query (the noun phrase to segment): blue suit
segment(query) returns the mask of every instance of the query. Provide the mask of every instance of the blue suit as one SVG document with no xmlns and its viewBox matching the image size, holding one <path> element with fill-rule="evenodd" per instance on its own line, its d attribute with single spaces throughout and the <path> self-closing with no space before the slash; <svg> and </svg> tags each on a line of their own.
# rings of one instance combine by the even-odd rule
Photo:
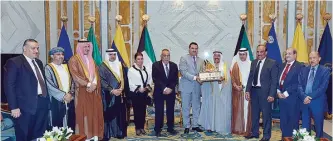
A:
<svg viewBox="0 0 333 141">
<path fill-rule="evenodd" d="M 196 67 L 194 64 L 193 57 L 189 55 L 185 55 L 180 58 L 179 69 L 181 73 L 182 76 L 179 83 L 179 91 L 181 91 L 182 105 L 183 119 L 183 123 L 185 128 L 190 128 L 191 124 L 190 123 L 190 109 L 192 104 L 193 119 L 192 126 L 193 128 L 198 126 L 198 120 L 200 112 L 200 101 L 201 87 L 199 83 L 195 80 L 194 81 L 194 76 L 198 76 L 202 63 L 203 65 L 203 60 L 197 56 L 196 61 Z"/>
<path fill-rule="evenodd" d="M 288 72 L 281 87 L 280 86 L 281 81 L 284 70 L 286 67 L 287 63 L 282 64 L 280 65 L 279 76 L 279 84 L 277 88 L 278 92 L 284 93 L 285 92 L 289 94 L 288 98 L 283 99 L 279 99 L 280 113 L 280 127 L 282 131 L 282 137 L 292 137 L 293 128 L 294 129 L 298 129 L 299 124 L 298 123 L 300 115 L 300 106 L 299 108 L 300 101 L 298 98 L 298 75 L 300 71 L 303 66 L 304 65 L 297 61 L 295 61 L 290 67 Z"/>
<path fill-rule="evenodd" d="M 326 99 L 326 93 L 325 93 L 327 88 L 329 79 L 330 77 L 330 73 L 328 69 L 321 65 L 320 64 L 315 72 L 314 81 L 312 86 L 312 90 L 311 94 L 306 92 L 306 88 L 308 81 L 309 75 L 311 67 L 310 66 L 302 68 L 298 77 L 299 86 L 298 87 L 299 93 L 299 97 L 302 103 L 301 105 L 302 117 L 302 127 L 308 129 L 306 130 L 310 131 L 311 123 L 311 115 L 313 116 L 315 124 L 316 137 L 322 137 L 323 135 L 323 128 L 324 114 Z M 308 96 L 312 98 L 310 103 L 308 104 L 303 104 L 304 99 Z"/>
<path fill-rule="evenodd" d="M 25 141 L 34 139 L 42 136 L 45 131 L 47 127 L 48 121 L 48 113 L 50 101 L 48 95 L 46 97 L 38 96 L 38 81 L 32 69 L 24 55 L 19 56 L 15 57 L 8 60 L 5 66 L 4 85 L 5 94 L 6 94 L 9 106 L 11 110 L 19 108 L 22 115 L 14 120 L 15 124 L 15 133 L 17 141 Z M 45 78 L 43 65 L 41 61 L 35 58 L 37 65 L 42 73 L 45 83 Z"/>
</svg>

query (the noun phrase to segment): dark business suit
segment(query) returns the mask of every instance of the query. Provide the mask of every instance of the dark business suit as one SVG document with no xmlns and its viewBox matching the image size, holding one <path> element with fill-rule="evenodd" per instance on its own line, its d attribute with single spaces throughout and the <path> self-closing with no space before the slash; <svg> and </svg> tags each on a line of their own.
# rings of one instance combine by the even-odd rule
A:
<svg viewBox="0 0 333 141">
<path fill-rule="evenodd" d="M 159 62 L 155 62 L 152 66 L 152 78 L 155 86 L 154 87 L 154 92 L 155 114 L 155 126 L 154 130 L 157 132 L 161 132 L 161 128 L 163 127 L 164 115 L 164 99 L 166 102 L 166 107 L 167 121 L 168 131 L 172 131 L 174 127 L 174 114 L 175 96 L 176 98 L 175 92 L 175 88 L 178 83 L 178 68 L 176 64 L 170 61 L 169 64 L 169 73 L 167 78 L 165 71 L 165 67 L 162 62 L 163 61 L 157 61 Z M 163 92 L 166 87 L 172 89 L 172 90 L 171 94 L 167 95 L 163 94 Z"/>
<path fill-rule="evenodd" d="M 252 136 L 260 137 L 259 136 L 259 127 L 260 111 L 262 111 L 263 115 L 264 138 L 269 139 L 270 139 L 271 135 L 271 123 L 272 117 L 271 113 L 272 109 L 272 102 L 268 102 L 267 100 L 268 96 L 275 97 L 277 91 L 276 87 L 278 82 L 277 74 L 278 76 L 278 68 L 277 63 L 273 60 L 266 57 L 265 62 L 260 62 L 264 64 L 263 65 L 261 71 L 261 73 L 258 73 L 258 79 L 260 75 L 260 80 L 261 87 L 256 87 L 252 86 L 254 80 L 254 76 L 257 65 L 259 61 L 258 59 L 252 61 L 251 66 L 250 72 L 247 84 L 246 91 L 250 93 L 250 98 L 252 117 Z"/>
<path fill-rule="evenodd" d="M 280 112 L 280 127 L 282 131 L 282 137 L 292 137 L 293 128 L 294 129 L 298 129 L 299 124 L 298 123 L 300 115 L 300 101 L 298 98 L 298 75 L 300 71 L 303 66 L 300 62 L 296 61 L 289 67 L 289 70 L 286 76 L 282 85 L 280 87 L 281 80 L 283 76 L 284 69 L 286 68 L 287 64 L 287 63 L 280 65 L 279 76 L 278 74 L 279 82 L 277 88 L 282 94 L 286 91 L 289 95 L 287 98 L 279 100 Z"/>
<path fill-rule="evenodd" d="M 48 121 L 49 99 L 48 95 L 45 97 L 38 95 L 38 81 L 33 71 L 26 58 L 22 55 L 15 57 L 8 60 L 5 66 L 4 85 L 5 94 L 6 94 L 9 106 L 11 110 L 19 108 L 21 113 L 20 117 L 19 117 L 14 120 L 15 124 L 15 129 L 16 139 L 19 141 L 25 141 L 34 139 L 42 136 L 45 131 L 47 127 Z M 43 65 L 41 61 L 35 58 L 37 65 L 42 73 L 45 82 L 45 78 Z"/>
<path fill-rule="evenodd" d="M 308 84 L 309 75 L 311 67 L 309 66 L 302 68 L 298 77 L 298 81 L 299 83 L 298 87 L 299 93 L 299 97 L 302 102 L 301 106 L 302 116 L 302 127 L 307 129 L 310 132 L 311 122 L 310 116 L 312 115 L 314 119 L 315 125 L 316 137 L 322 137 L 323 135 L 323 129 L 324 115 L 326 100 L 326 90 L 328 86 L 328 82 L 330 77 L 330 73 L 328 69 L 321 65 L 319 65 L 315 73 L 314 80 L 312 87 L 312 92 L 307 94 L 306 90 L 307 82 Z M 308 104 L 303 104 L 303 102 L 306 97 L 307 96 L 308 96 L 312 98 L 310 103 Z"/>
</svg>

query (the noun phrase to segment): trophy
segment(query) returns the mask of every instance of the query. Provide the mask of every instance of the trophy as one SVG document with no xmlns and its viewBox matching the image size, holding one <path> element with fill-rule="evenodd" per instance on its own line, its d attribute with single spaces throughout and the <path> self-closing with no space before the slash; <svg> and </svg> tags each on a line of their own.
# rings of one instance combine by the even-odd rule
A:
<svg viewBox="0 0 333 141">
<path fill-rule="evenodd" d="M 221 77 L 221 73 L 218 69 L 217 70 L 213 64 L 212 64 L 207 60 L 204 61 L 204 65 L 202 70 L 203 71 L 199 73 L 199 75 L 200 81 L 204 82 L 219 81 L 220 81 L 222 76 Z"/>
</svg>

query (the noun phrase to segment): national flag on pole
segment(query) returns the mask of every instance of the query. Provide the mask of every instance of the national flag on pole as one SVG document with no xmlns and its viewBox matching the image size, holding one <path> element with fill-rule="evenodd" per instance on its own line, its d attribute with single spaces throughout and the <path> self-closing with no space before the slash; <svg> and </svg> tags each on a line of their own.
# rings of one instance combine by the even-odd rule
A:
<svg viewBox="0 0 333 141">
<path fill-rule="evenodd" d="M 318 51 L 321 57 L 320 64 L 325 66 L 329 68 L 331 71 L 332 73 L 332 37 L 330 31 L 329 25 L 328 22 L 322 35 L 322 36 L 319 47 Z M 332 77 L 330 77 L 329 83 L 328 87 L 326 91 L 327 96 L 328 112 L 330 114 L 332 114 Z"/>
<path fill-rule="evenodd" d="M 93 46 L 93 50 L 92 55 L 95 62 L 98 66 L 102 64 L 103 61 L 100 53 L 97 41 L 95 36 L 93 27 L 91 26 L 89 30 L 88 36 L 87 40 L 91 42 Z"/>
<path fill-rule="evenodd" d="M 299 24 L 301 23 L 297 23 L 296 29 L 294 35 L 293 44 L 292 42 L 292 47 L 296 49 L 297 53 L 297 58 L 296 60 L 300 62 L 307 63 L 308 63 L 308 55 L 309 55 L 308 51 L 304 37 L 304 36 L 301 25 Z"/>
<path fill-rule="evenodd" d="M 125 69 L 130 67 L 130 63 L 129 58 L 126 47 L 125 48 L 125 43 L 121 29 L 121 26 L 119 25 L 117 25 L 115 36 L 113 41 L 112 46 L 111 48 L 115 50 L 117 52 L 119 61 L 124 65 L 125 65 Z"/>
<path fill-rule="evenodd" d="M 276 37 L 275 27 L 274 26 L 274 22 L 272 22 L 272 25 L 268 35 L 268 40 L 266 44 L 267 52 L 267 57 L 272 59 L 275 60 L 278 64 L 282 64 L 282 59 L 278 43 L 278 41 Z M 280 100 L 276 99 L 273 104 L 272 113 L 272 117 L 275 118 L 279 119 L 280 118 L 279 101 Z"/>
<path fill-rule="evenodd" d="M 244 24 L 243 24 L 240 31 L 238 39 L 234 53 L 234 56 L 232 60 L 231 67 L 230 67 L 231 69 L 236 62 L 236 58 L 235 58 L 240 48 L 245 48 L 247 49 L 249 54 L 248 54 L 247 58 L 251 60 L 251 61 L 254 60 L 253 54 L 251 48 L 249 41 L 247 37 L 247 35 Z"/>
<path fill-rule="evenodd" d="M 267 52 L 267 57 L 272 59 L 276 61 L 277 63 L 282 64 L 282 59 L 279 47 L 277 37 L 276 39 L 276 34 L 274 26 L 274 22 L 272 22 L 272 25 L 268 35 L 268 40 L 266 44 L 267 49 L 268 53 Z"/>
<path fill-rule="evenodd" d="M 58 42 L 57 46 L 60 47 L 62 47 L 64 50 L 65 51 L 64 56 L 64 61 L 66 64 L 73 55 L 73 53 L 71 47 L 71 46 L 67 32 L 64 25 L 63 24 L 61 31 Z"/>
<path fill-rule="evenodd" d="M 144 62 L 144 66 L 146 66 L 148 68 L 152 68 L 152 64 L 157 61 L 156 60 L 155 53 L 152 44 L 147 27 L 145 25 L 144 28 L 143 28 L 139 44 L 137 51 L 137 52 L 141 52 L 143 54 Z"/>
</svg>

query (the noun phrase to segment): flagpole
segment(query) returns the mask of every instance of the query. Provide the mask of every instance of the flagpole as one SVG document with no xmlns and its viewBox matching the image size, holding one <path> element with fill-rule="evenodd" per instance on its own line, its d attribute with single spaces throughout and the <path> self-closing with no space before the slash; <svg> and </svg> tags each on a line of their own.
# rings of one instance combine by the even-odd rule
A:
<svg viewBox="0 0 333 141">
<path fill-rule="evenodd" d="M 89 23 L 90 21 L 91 26 L 92 28 L 96 19 L 95 17 L 91 16 L 89 16 L 88 19 Z"/>
<path fill-rule="evenodd" d="M 67 129 L 68 125 L 68 108 L 69 110 L 67 102 L 64 100 L 65 108 L 66 112 L 65 112 L 64 127 L 66 127 Z M 63 27 L 65 25 L 68 20 L 68 17 L 67 16 L 63 16 L 62 15 L 61 20 L 63 24 Z"/>
<path fill-rule="evenodd" d="M 331 14 L 330 13 L 326 13 L 323 17 L 323 18 L 326 22 L 326 26 L 325 24 L 326 27 L 329 21 L 330 19 L 331 21 Z M 328 112 L 325 113 L 325 118 L 329 120 L 333 119 L 332 118 L 332 114 L 328 114 L 330 113 Z M 319 52 L 319 47 L 318 50 Z"/>
</svg>

